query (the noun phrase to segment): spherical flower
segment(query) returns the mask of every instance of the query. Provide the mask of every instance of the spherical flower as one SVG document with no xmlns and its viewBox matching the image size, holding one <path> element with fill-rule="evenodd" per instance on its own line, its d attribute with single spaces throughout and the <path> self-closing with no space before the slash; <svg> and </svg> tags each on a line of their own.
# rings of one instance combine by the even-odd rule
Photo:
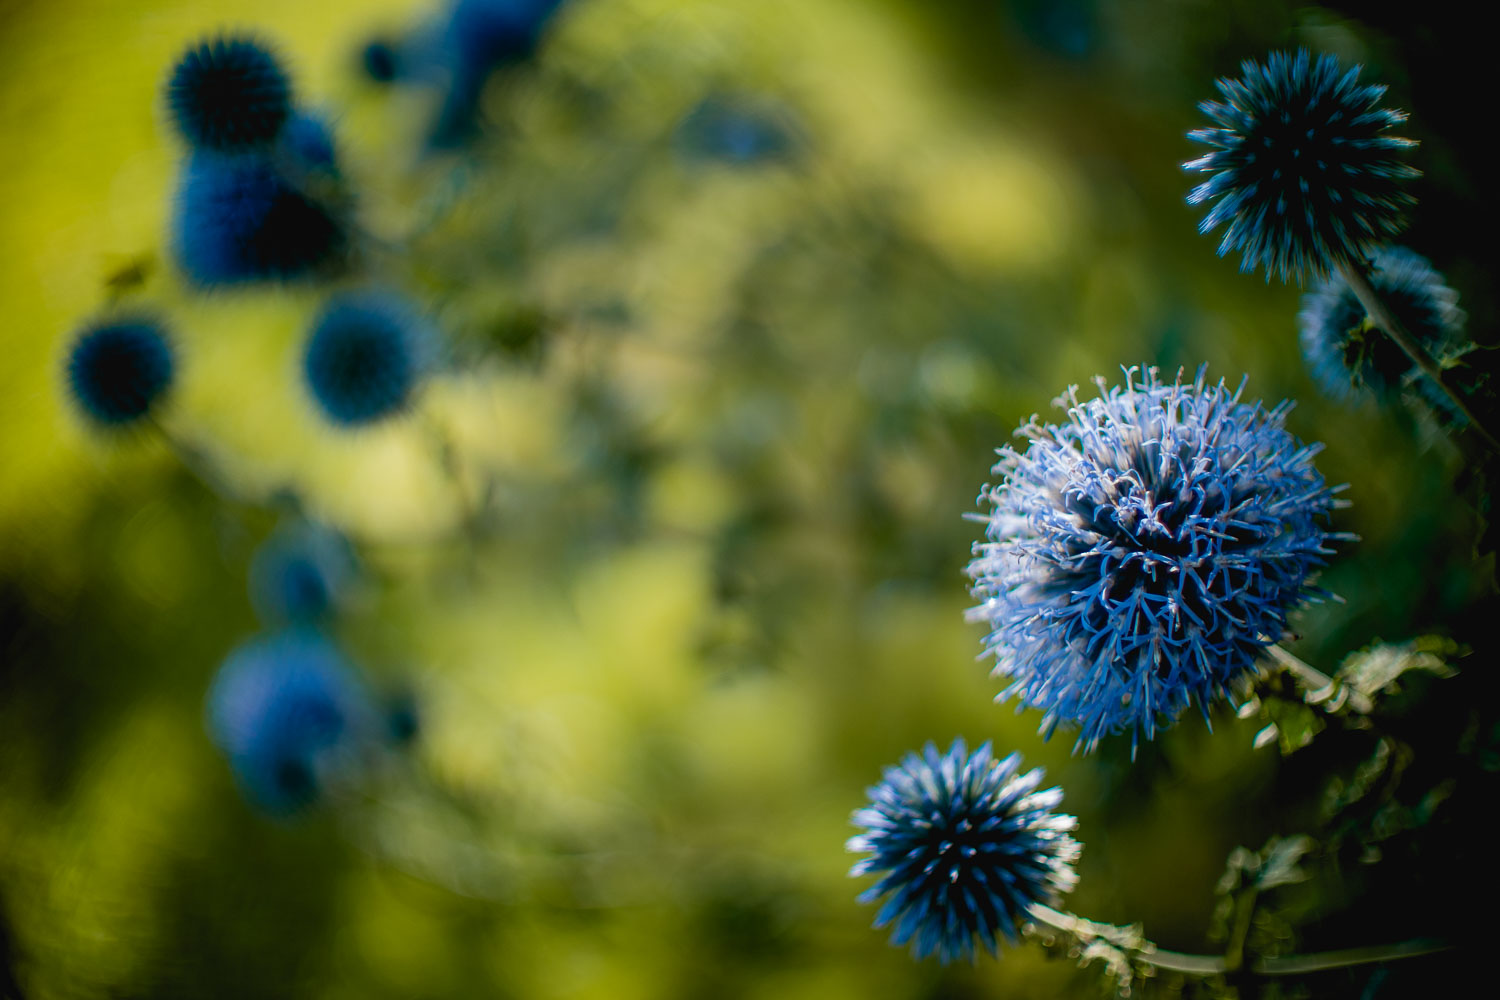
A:
<svg viewBox="0 0 1500 1000">
<path fill-rule="evenodd" d="M 426 327 L 403 301 L 388 295 L 364 292 L 339 295 L 328 303 L 314 325 L 304 354 L 304 373 L 311 394 L 325 416 L 335 424 L 348 427 L 366 425 L 397 414 L 408 405 L 429 362 L 430 345 Z"/>
<path fill-rule="evenodd" d="M 260 42 L 246 37 L 223 37 L 195 45 L 180 58 L 167 81 L 166 96 L 172 120 L 188 144 L 196 148 L 223 152 L 242 150 L 266 144 L 275 138 L 292 113 L 292 88 L 289 80 L 274 54 Z"/>
<path fill-rule="evenodd" d="M 199 152 L 190 156 L 181 173 L 173 223 L 172 250 L 187 280 L 201 287 L 226 286 L 265 281 L 306 277 L 330 270 L 343 260 L 349 243 L 344 219 L 335 206 L 312 196 L 279 168 L 272 154 L 236 156 Z"/>
<path fill-rule="evenodd" d="M 1446 409 L 1450 404 L 1430 381 L 1416 374 L 1412 360 L 1386 334 L 1367 325 L 1365 309 L 1341 274 L 1331 275 L 1303 297 L 1299 320 L 1303 353 L 1316 380 L 1335 399 L 1352 399 L 1366 391 L 1384 399 L 1397 394 L 1409 378 L 1416 377 L 1420 386 L 1430 386 L 1429 400 Z M 1402 247 L 1385 247 L 1375 256 L 1369 278 L 1372 287 L 1405 328 L 1430 355 L 1440 359 L 1460 348 L 1466 315 L 1457 305 L 1458 296 L 1424 257 Z"/>
<path fill-rule="evenodd" d="M 384 84 L 394 82 L 401 73 L 401 63 L 398 45 L 383 38 L 375 38 L 366 43 L 360 53 L 360 65 L 364 72 L 372 81 Z"/>
<path fill-rule="evenodd" d="M 340 174 L 336 146 L 331 129 L 322 117 L 306 112 L 298 112 L 287 123 L 276 140 L 277 162 L 294 180 L 301 176 L 320 176 L 336 179 Z"/>
<path fill-rule="evenodd" d="M 335 530 L 323 525 L 296 519 L 279 526 L 256 550 L 249 567 L 249 586 L 252 603 L 261 620 L 269 625 L 316 624 L 332 617 L 354 583 L 357 571 L 353 552 L 347 540 Z"/>
<path fill-rule="evenodd" d="M 853 822 L 867 831 L 847 841 L 848 850 L 870 854 L 852 868 L 851 876 L 884 873 L 880 881 L 858 898 L 865 903 L 889 896 L 874 921 L 877 928 L 894 923 L 892 944 L 911 943 L 918 959 L 935 953 L 943 963 L 975 955 L 974 939 L 994 954 L 999 936 L 1014 944 L 1021 923 L 1035 904 L 1052 905 L 1077 883 L 1073 867 L 1081 848 L 1070 835 L 1077 820 L 1054 811 L 1062 801 L 1061 789 L 1037 790 L 1044 773 L 1038 768 L 1020 775 L 1018 753 L 996 761 L 987 742 L 970 755 L 961 738 L 943 755 L 930 742 L 920 755 L 908 754 L 899 766 L 886 769 L 882 782 L 868 789 L 871 805 L 854 813 Z"/>
<path fill-rule="evenodd" d="M 112 321 L 86 328 L 73 341 L 66 363 L 67 387 L 74 402 L 90 422 L 106 428 L 123 428 L 144 418 L 158 405 L 172 384 L 175 371 L 174 353 L 166 334 L 160 325 L 148 319 L 136 318 Z"/>
<path fill-rule="evenodd" d="M 208 695 L 208 722 L 211 736 L 225 753 L 238 783 L 250 801 L 271 814 L 288 815 L 315 802 L 332 783 L 354 773 L 361 762 L 361 753 L 378 734 L 378 724 L 364 688 L 341 652 L 326 638 L 311 631 L 288 631 L 248 641 L 230 654 L 218 672 Z"/>
<path fill-rule="evenodd" d="M 1268 281 L 1273 271 L 1284 281 L 1307 274 L 1322 275 L 1345 261 L 1361 261 L 1404 226 L 1402 211 L 1415 200 L 1401 186 L 1420 173 L 1396 157 L 1415 143 L 1387 133 L 1407 118 L 1403 112 L 1378 106 L 1386 88 L 1358 83 L 1359 65 L 1346 71 L 1328 54 L 1313 60 L 1306 50 L 1272 53 L 1264 64 L 1246 60 L 1239 79 L 1220 79 L 1217 84 L 1224 100 L 1199 104 L 1214 126 L 1189 132 L 1188 137 L 1212 149 L 1183 167 L 1210 175 L 1187 196 L 1190 205 L 1213 203 L 1198 229 L 1204 233 L 1226 224 L 1218 254 L 1240 250 L 1243 271 L 1265 266 Z"/>
<path fill-rule="evenodd" d="M 1065 423 L 1043 426 L 1034 417 L 1017 432 L 1029 440 L 1024 452 L 1005 446 L 993 471 L 1001 480 L 981 492 L 987 541 L 976 544 L 968 572 L 979 605 L 968 616 L 990 628 L 985 647 L 1009 685 L 1000 695 L 1042 710 L 1045 736 L 1062 723 L 1078 726 L 1077 749 L 1091 751 L 1104 735 L 1126 729 L 1148 738 L 1192 703 L 1206 715 L 1211 700 L 1229 695 L 1231 681 L 1252 671 L 1260 651 L 1284 636 L 1288 612 L 1318 592 L 1308 581 L 1340 536 L 1321 527 L 1336 502 L 1312 462 L 1321 445 L 1304 446 L 1283 428 L 1290 402 L 1268 410 L 1220 382 L 1209 386 L 1202 369 L 1190 384 L 1162 382 L 1155 370 L 1128 369 L 1122 388 L 1097 380 L 1101 396 L 1079 404 L 1073 388 L 1056 402 L 1068 410 Z"/>
</svg>

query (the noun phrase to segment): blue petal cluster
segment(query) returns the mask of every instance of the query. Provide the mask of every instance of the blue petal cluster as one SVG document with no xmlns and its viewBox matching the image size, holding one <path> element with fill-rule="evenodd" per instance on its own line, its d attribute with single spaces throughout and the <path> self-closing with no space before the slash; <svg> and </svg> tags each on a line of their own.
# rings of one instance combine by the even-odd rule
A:
<svg viewBox="0 0 1500 1000">
<path fill-rule="evenodd" d="M 1290 402 L 1272 408 L 1241 400 L 1242 390 L 1207 384 L 1202 369 L 1190 384 L 1162 382 L 1155 370 L 1128 369 L 1124 386 L 1110 388 L 1099 378 L 1100 397 L 1079 404 L 1073 388 L 1056 402 L 1068 410 L 1065 423 L 1044 426 L 1034 418 L 1017 432 L 1029 440 L 1024 452 L 1005 446 L 993 471 L 1001 480 L 980 494 L 988 541 L 976 544 L 968 572 L 979 605 L 968 616 L 989 626 L 985 649 L 996 658 L 995 675 L 1010 679 L 1002 695 L 1043 711 L 1041 730 L 1049 737 L 1060 723 L 1078 726 L 1077 749 L 1089 752 L 1107 734 L 1128 729 L 1148 738 L 1192 703 L 1206 714 L 1211 700 L 1228 695 L 1230 682 L 1252 670 L 1260 651 L 1283 636 L 1289 611 L 1318 592 L 1307 583 L 1338 538 L 1321 526 L 1337 503 L 1312 462 L 1321 445 L 1302 446 L 1283 426 Z"/>
<path fill-rule="evenodd" d="M 123 428 L 147 416 L 165 395 L 173 381 L 175 366 L 173 350 L 163 329 L 155 322 L 145 319 L 123 319 L 89 327 L 78 334 L 69 351 L 66 366 L 67 385 L 72 399 L 90 421 L 107 428 Z"/>
<path fill-rule="evenodd" d="M 683 119 L 677 129 L 676 140 L 681 153 L 688 158 L 748 166 L 787 158 L 795 151 L 796 139 L 793 128 L 782 110 L 769 102 L 719 95 L 704 99 Z"/>
<path fill-rule="evenodd" d="M 882 782 L 868 790 L 871 805 L 854 813 L 853 822 L 867 831 L 848 840 L 848 850 L 870 854 L 853 867 L 851 876 L 884 873 L 879 882 L 860 896 L 861 903 L 888 897 L 874 921 L 876 928 L 894 924 L 892 944 L 911 943 L 918 959 L 936 954 L 943 963 L 975 955 L 975 939 L 993 954 L 1000 936 L 1013 943 L 1033 904 L 1052 905 L 1077 883 L 1073 867 L 1081 848 L 1069 834 L 1077 825 L 1073 817 L 1055 813 L 1063 798 L 1060 788 L 1037 791 L 1044 772 L 1038 768 L 1021 775 L 1019 754 L 995 760 L 988 742 L 970 754 L 961 738 L 943 755 L 930 742 L 920 755 L 908 754 L 899 766 L 886 769 Z"/>
<path fill-rule="evenodd" d="M 211 735 L 224 752 L 246 797 L 270 814 L 288 815 L 315 802 L 340 775 L 353 773 L 374 731 L 373 712 L 366 693 L 340 651 L 327 639 L 313 632 L 289 631 L 248 641 L 228 655 L 208 694 L 208 722 Z"/>
<path fill-rule="evenodd" d="M 1423 387 L 1431 384 L 1416 374 L 1412 360 L 1384 333 L 1366 325 L 1366 311 L 1343 277 L 1334 273 L 1303 297 L 1299 320 L 1303 353 L 1316 380 L 1332 398 L 1348 400 L 1368 392 L 1385 399 L 1397 394 L 1409 378 L 1416 377 Z M 1441 359 L 1462 347 L 1465 314 L 1458 306 L 1458 296 L 1425 258 L 1403 247 L 1386 247 L 1375 255 L 1369 277 L 1370 284 L 1404 327 L 1432 356 Z M 1433 385 L 1428 398 L 1445 409 L 1451 405 Z"/>
<path fill-rule="evenodd" d="M 189 157 L 181 174 L 172 230 L 172 247 L 186 279 L 203 288 L 311 276 L 336 266 L 346 255 L 348 243 L 344 221 L 336 207 L 312 194 L 280 168 L 275 156 L 232 156 L 198 151 Z"/>
<path fill-rule="evenodd" d="M 298 520 L 280 525 L 257 549 L 249 567 L 249 588 L 253 606 L 263 622 L 272 626 L 317 624 L 332 618 L 357 576 L 354 554 L 347 540 L 336 531 L 324 525 Z"/>
<path fill-rule="evenodd" d="M 304 374 L 313 398 L 330 422 L 346 427 L 363 426 L 394 415 L 406 407 L 430 361 L 427 329 L 403 301 L 388 295 L 365 292 L 340 295 L 330 300 L 314 325 L 304 354 Z"/>
<path fill-rule="evenodd" d="M 1213 204 L 1198 228 L 1205 233 L 1225 224 L 1219 255 L 1239 250 L 1245 272 L 1263 267 L 1285 281 L 1308 274 L 1323 275 L 1343 261 L 1361 261 L 1403 227 L 1402 211 L 1414 201 L 1401 185 L 1420 173 L 1397 157 L 1415 143 L 1389 134 L 1390 129 L 1406 120 L 1403 112 L 1380 107 L 1384 86 L 1358 84 L 1359 65 L 1345 71 L 1331 55 L 1312 59 L 1307 51 L 1272 53 L 1264 64 L 1245 60 L 1240 78 L 1217 81 L 1223 100 L 1202 102 L 1200 108 L 1213 124 L 1187 135 L 1212 149 L 1183 167 L 1210 175 L 1187 196 L 1190 205 Z"/>
<path fill-rule="evenodd" d="M 260 42 L 247 37 L 225 37 L 196 44 L 181 57 L 171 73 L 165 90 L 171 120 L 188 144 L 196 148 L 221 152 L 240 151 L 269 143 L 274 140 L 292 113 L 292 89 L 289 79 L 272 52 Z"/>
</svg>

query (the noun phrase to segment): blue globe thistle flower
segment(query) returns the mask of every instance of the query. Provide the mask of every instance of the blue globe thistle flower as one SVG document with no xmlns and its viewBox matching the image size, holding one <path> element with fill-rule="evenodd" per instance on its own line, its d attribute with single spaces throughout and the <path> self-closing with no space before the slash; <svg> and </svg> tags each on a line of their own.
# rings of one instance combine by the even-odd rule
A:
<svg viewBox="0 0 1500 1000">
<path fill-rule="evenodd" d="M 305 176 L 335 179 L 340 175 L 336 145 L 331 128 L 322 117 L 308 112 L 298 112 L 289 120 L 277 139 L 276 154 L 278 165 L 295 180 Z"/>
<path fill-rule="evenodd" d="M 797 145 L 794 130 L 782 112 L 771 104 L 741 97 L 712 96 L 699 103 L 682 121 L 678 128 L 676 139 L 679 148 L 686 157 L 746 166 L 787 158 Z"/>
<path fill-rule="evenodd" d="M 330 300 L 314 324 L 304 355 L 304 374 L 314 399 L 325 416 L 336 425 L 351 427 L 369 424 L 397 414 L 407 406 L 429 364 L 430 344 L 427 329 L 407 304 L 390 295 L 364 292 L 340 295 Z"/>
<path fill-rule="evenodd" d="M 330 271 L 345 259 L 349 244 L 343 213 L 334 204 L 315 197 L 280 170 L 271 155 L 227 156 L 199 151 L 189 157 L 181 173 L 173 222 L 172 250 L 187 280 L 201 287 L 228 286 L 264 281 L 296 279 Z"/>
<path fill-rule="evenodd" d="M 1068 833 L 1077 827 L 1075 818 L 1054 812 L 1063 799 L 1061 789 L 1037 790 L 1044 774 L 1039 767 L 1021 775 L 1018 753 L 996 761 L 987 742 L 970 755 L 961 738 L 943 755 L 930 742 L 920 755 L 908 753 L 899 766 L 886 769 L 882 782 L 868 789 L 871 805 L 854 813 L 853 822 L 867 831 L 848 840 L 847 849 L 871 855 L 853 866 L 851 876 L 884 873 L 880 881 L 858 897 L 862 903 L 889 896 L 876 917 L 876 928 L 895 923 L 891 944 L 911 943 L 917 959 L 936 954 L 943 963 L 975 955 L 975 939 L 993 954 L 1000 936 L 1012 944 L 1033 905 L 1052 905 L 1078 881 L 1073 867 L 1081 848 Z"/>
<path fill-rule="evenodd" d="M 330 640 L 312 631 L 288 631 L 254 639 L 233 650 L 220 669 L 208 694 L 208 723 L 211 735 L 225 753 L 242 791 L 255 805 L 274 815 L 288 815 L 316 802 L 332 782 L 355 771 L 374 731 L 374 717 L 368 696 L 346 658 Z"/>
<path fill-rule="evenodd" d="M 249 567 L 249 586 L 252 603 L 261 620 L 270 625 L 315 624 L 331 619 L 346 596 L 357 575 L 354 553 L 347 540 L 335 530 L 324 525 L 298 520 L 280 525 L 257 549 Z"/>
<path fill-rule="evenodd" d="M 454 148 L 471 139 L 478 126 L 480 103 L 484 88 L 494 70 L 531 58 L 563 0 L 455 0 L 437 42 L 440 61 L 446 66 L 446 90 L 428 141 L 436 149 Z"/>
<path fill-rule="evenodd" d="M 165 332 L 159 324 L 144 318 L 116 320 L 88 327 L 76 336 L 68 353 L 66 368 L 67 387 L 75 404 L 90 421 L 105 428 L 121 429 L 144 418 L 158 405 L 171 386 L 175 372 L 174 352 Z"/>
<path fill-rule="evenodd" d="M 1416 377 L 1430 403 L 1447 412 L 1452 405 L 1436 386 L 1416 372 L 1411 359 L 1385 334 L 1366 325 L 1366 310 L 1342 276 L 1334 273 L 1303 297 L 1299 320 L 1303 353 L 1319 386 L 1334 399 L 1350 400 L 1369 393 L 1385 399 L 1397 395 L 1409 378 Z M 1429 354 L 1441 359 L 1462 348 L 1465 313 L 1457 306 L 1458 297 L 1427 259 L 1404 247 L 1387 247 L 1376 253 L 1368 280 L 1387 307 Z"/>
<path fill-rule="evenodd" d="M 360 65 L 364 72 L 372 81 L 383 84 L 394 82 L 401 73 L 401 60 L 398 46 L 386 39 L 376 38 L 366 43 L 360 53 Z"/>
<path fill-rule="evenodd" d="M 1246 60 L 1239 79 L 1221 79 L 1216 83 L 1225 100 L 1199 104 L 1214 126 L 1189 132 L 1188 138 L 1211 147 L 1210 153 L 1184 164 L 1185 169 L 1211 175 L 1188 194 L 1190 205 L 1213 204 L 1198 228 L 1204 233 L 1226 224 L 1218 253 L 1240 251 L 1245 272 L 1264 266 L 1268 280 L 1274 272 L 1284 281 L 1307 274 L 1323 275 L 1343 261 L 1361 261 L 1405 226 L 1401 212 L 1415 200 L 1401 186 L 1420 173 L 1396 157 L 1416 143 L 1387 133 L 1407 118 L 1403 112 L 1378 106 L 1386 88 L 1358 83 L 1359 65 L 1346 71 L 1328 54 L 1313 60 L 1305 49 L 1294 54 L 1273 52 L 1264 64 Z"/>
<path fill-rule="evenodd" d="M 1282 427 L 1291 403 L 1271 408 L 1241 400 L 1242 390 L 1207 384 L 1202 369 L 1191 384 L 1162 382 L 1155 370 L 1129 369 L 1122 388 L 1097 380 L 1101 396 L 1080 404 L 1072 388 L 1055 403 L 1068 409 L 1065 423 L 1044 426 L 1034 417 L 1017 432 L 1030 440 L 1023 452 L 1004 446 L 993 470 L 1001 481 L 981 492 L 988 541 L 976 544 L 968 572 L 979 605 L 968 616 L 989 626 L 986 649 L 1009 684 L 1000 697 L 1043 710 L 1041 729 L 1048 738 L 1061 723 L 1079 726 L 1076 749 L 1090 752 L 1105 734 L 1130 729 L 1134 742 L 1196 703 L 1206 717 L 1210 701 L 1230 695 L 1230 682 L 1252 671 L 1259 653 L 1284 635 L 1289 611 L 1320 592 L 1307 583 L 1339 536 L 1319 526 L 1337 504 L 1312 462 L 1321 445 L 1304 446 Z"/>
<path fill-rule="evenodd" d="M 240 151 L 272 142 L 292 113 L 292 85 L 274 54 L 263 44 L 248 37 L 224 37 L 203 42 L 189 49 L 177 62 L 166 85 L 166 99 L 173 122 L 188 144 L 196 148 L 222 152 Z"/>
</svg>

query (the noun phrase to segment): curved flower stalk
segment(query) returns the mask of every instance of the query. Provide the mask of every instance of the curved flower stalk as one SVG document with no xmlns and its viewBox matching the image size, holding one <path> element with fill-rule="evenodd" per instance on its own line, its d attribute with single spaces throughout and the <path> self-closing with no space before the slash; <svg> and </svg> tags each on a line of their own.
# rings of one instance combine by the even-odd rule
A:
<svg viewBox="0 0 1500 1000">
<path fill-rule="evenodd" d="M 1312 463 L 1320 445 L 1303 445 L 1283 428 L 1290 402 L 1271 408 L 1242 399 L 1243 389 L 1208 383 L 1202 369 L 1191 383 L 1162 381 L 1155 369 L 1130 368 L 1123 386 L 1110 387 L 1100 378 L 1098 397 L 1080 404 L 1073 388 L 1056 402 L 1068 412 L 1062 424 L 1027 423 L 1017 432 L 1029 440 L 1024 450 L 1003 447 L 993 471 L 1000 481 L 981 492 L 987 540 L 976 544 L 968 571 L 978 604 L 968 616 L 989 626 L 985 649 L 996 658 L 995 674 L 1010 681 L 1001 696 L 1041 710 L 1045 736 L 1061 725 L 1078 726 L 1076 750 L 1091 751 L 1106 734 L 1127 730 L 1148 740 L 1191 704 L 1205 713 L 1215 699 L 1230 698 L 1232 683 L 1253 671 L 1259 655 L 1285 633 L 1288 613 L 1321 593 L 1308 582 L 1341 537 L 1322 527 L 1337 501 Z"/>
</svg>

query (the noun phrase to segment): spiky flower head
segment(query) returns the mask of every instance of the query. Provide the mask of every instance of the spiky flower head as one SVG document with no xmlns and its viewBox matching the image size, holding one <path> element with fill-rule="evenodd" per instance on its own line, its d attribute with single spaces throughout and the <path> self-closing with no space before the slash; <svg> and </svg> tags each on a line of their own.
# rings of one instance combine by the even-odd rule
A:
<svg viewBox="0 0 1500 1000">
<path fill-rule="evenodd" d="M 227 756 L 234 775 L 249 800 L 271 814 L 286 815 L 312 804 L 335 782 L 354 773 L 361 762 L 361 752 L 377 732 L 369 697 L 342 653 L 326 638 L 312 631 L 293 630 L 251 640 L 232 652 L 219 670 L 208 695 L 208 725 L 213 738 Z"/>
<path fill-rule="evenodd" d="M 259 282 L 305 278 L 332 271 L 345 260 L 349 242 L 346 222 L 338 206 L 314 196 L 288 176 L 270 153 L 236 156 L 198 152 L 189 157 L 180 177 L 173 221 L 172 250 L 179 267 L 190 282 L 200 287 L 233 286 Z"/>
<path fill-rule="evenodd" d="M 1042 710 L 1041 730 L 1048 736 L 1062 723 L 1079 727 L 1076 750 L 1091 751 L 1105 734 L 1129 729 L 1134 742 L 1195 703 L 1206 716 L 1211 701 L 1230 694 L 1231 681 L 1253 670 L 1258 653 L 1284 635 L 1288 612 L 1319 592 L 1308 583 L 1337 538 L 1321 527 L 1336 501 L 1312 462 L 1321 445 L 1302 446 L 1283 426 L 1290 402 L 1268 410 L 1223 383 L 1208 384 L 1201 369 L 1192 383 L 1162 381 L 1155 369 L 1129 369 L 1122 387 L 1096 380 L 1101 395 L 1081 404 L 1072 387 L 1054 404 L 1067 409 L 1064 423 L 1043 425 L 1034 417 L 1017 432 L 1029 441 L 1022 452 L 1006 445 L 993 471 L 1000 481 L 980 492 L 987 541 L 975 544 L 968 570 L 978 604 L 968 616 L 989 626 L 985 650 L 996 658 L 995 675 L 1010 680 L 1000 697 Z"/>
<path fill-rule="evenodd" d="M 879 882 L 858 897 L 862 903 L 888 897 L 876 917 L 875 927 L 895 925 L 891 941 L 897 946 L 911 942 L 916 958 L 936 954 L 943 963 L 975 955 L 975 939 L 993 954 L 1001 937 L 1014 944 L 1030 909 L 1037 904 L 1052 905 L 1076 884 L 1075 863 L 1081 848 L 1069 834 L 1077 826 L 1074 817 L 1055 813 L 1062 800 L 1061 789 L 1037 790 L 1044 774 L 1040 768 L 1021 774 L 1018 753 L 996 760 L 987 742 L 970 754 L 961 738 L 944 754 L 929 742 L 921 754 L 908 754 L 898 766 L 886 769 L 882 781 L 868 790 L 871 805 L 854 813 L 853 822 L 867 831 L 848 840 L 848 850 L 871 855 L 855 864 L 851 876 L 884 873 Z"/>
<path fill-rule="evenodd" d="M 304 354 L 304 374 L 311 393 L 323 414 L 336 425 L 352 427 L 370 424 L 402 412 L 414 394 L 429 363 L 431 347 L 426 326 L 403 300 L 382 293 L 360 292 L 340 295 L 330 300 L 315 323 Z"/>
<path fill-rule="evenodd" d="M 1218 252 L 1240 251 L 1245 272 L 1262 267 L 1286 281 L 1309 274 L 1321 276 L 1345 261 L 1359 262 L 1404 227 L 1402 211 L 1415 201 L 1402 184 L 1420 173 L 1397 157 L 1416 143 L 1388 133 L 1407 118 L 1403 112 L 1379 106 L 1386 87 L 1359 84 L 1360 65 L 1344 71 L 1335 58 L 1325 54 L 1314 60 L 1307 51 L 1270 53 L 1265 63 L 1243 61 L 1241 78 L 1216 81 L 1224 100 L 1199 104 L 1213 126 L 1194 130 L 1187 137 L 1210 147 L 1210 152 L 1183 165 L 1185 169 L 1210 175 L 1188 194 L 1189 205 L 1212 204 L 1198 227 L 1203 234 L 1225 224 Z"/>
<path fill-rule="evenodd" d="M 262 43 L 249 37 L 229 36 L 204 41 L 190 48 L 177 62 L 166 85 L 166 98 L 173 122 L 188 144 L 196 148 L 221 152 L 242 151 L 272 142 L 292 113 L 292 87 L 276 56 Z"/>
<path fill-rule="evenodd" d="M 331 618 L 348 595 L 357 573 L 352 547 L 345 537 L 328 526 L 298 519 L 280 525 L 257 549 L 249 567 L 249 586 L 252 603 L 261 620 L 269 625 L 313 625 Z"/>
<path fill-rule="evenodd" d="M 73 401 L 88 420 L 103 428 L 122 429 L 146 417 L 160 403 L 172 384 L 175 366 L 173 349 L 162 326 L 149 319 L 135 318 L 116 320 L 88 327 L 76 336 L 69 351 L 66 364 L 67 387 Z"/>
<path fill-rule="evenodd" d="M 1385 399 L 1397 394 L 1410 378 L 1416 377 L 1422 387 L 1431 384 L 1416 374 L 1412 361 L 1388 336 L 1368 324 L 1366 311 L 1342 275 L 1334 273 L 1303 297 L 1299 319 L 1303 352 L 1313 376 L 1332 398 L 1348 400 L 1369 393 Z M 1399 321 L 1430 355 L 1442 360 L 1462 348 L 1465 313 L 1458 306 L 1458 297 L 1427 259 L 1404 247 L 1387 247 L 1375 254 L 1369 276 L 1370 284 Z M 1444 410 L 1450 405 L 1434 385 L 1427 398 Z"/>
</svg>

